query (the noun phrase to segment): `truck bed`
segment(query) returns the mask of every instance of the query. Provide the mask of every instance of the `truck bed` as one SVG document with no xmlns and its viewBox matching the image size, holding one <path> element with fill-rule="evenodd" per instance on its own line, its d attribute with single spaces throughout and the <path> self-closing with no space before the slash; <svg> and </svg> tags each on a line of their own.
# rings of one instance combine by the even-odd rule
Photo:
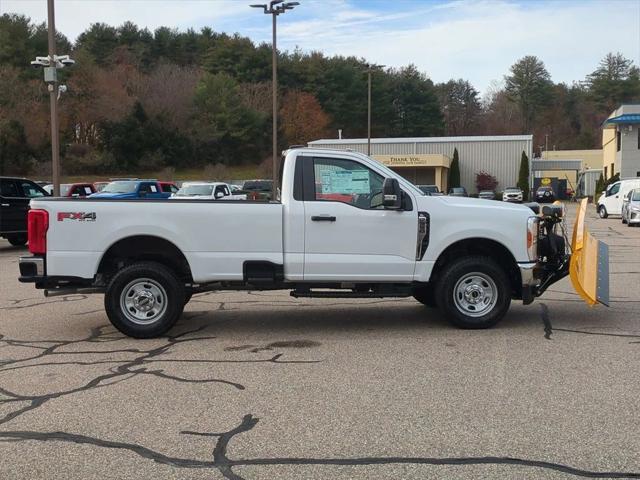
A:
<svg viewBox="0 0 640 480">
<path fill-rule="evenodd" d="M 187 200 L 176 202 L 164 200 L 48 199 L 38 199 L 31 202 L 31 209 L 45 209 L 49 215 L 49 227 L 47 235 L 47 275 L 92 278 L 105 252 L 118 241 L 136 235 L 159 237 L 172 243 L 183 252 L 189 264 L 194 282 L 209 282 L 219 280 L 243 280 L 243 262 L 255 260 L 283 264 L 283 217 L 281 204 L 264 202 Z"/>
</svg>

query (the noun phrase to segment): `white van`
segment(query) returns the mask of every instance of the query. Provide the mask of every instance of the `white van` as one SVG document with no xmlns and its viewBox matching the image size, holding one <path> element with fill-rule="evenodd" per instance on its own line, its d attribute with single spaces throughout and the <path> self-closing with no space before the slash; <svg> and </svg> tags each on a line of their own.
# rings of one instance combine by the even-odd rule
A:
<svg viewBox="0 0 640 480">
<path fill-rule="evenodd" d="M 598 200 L 597 207 L 600 218 L 606 218 L 610 215 L 621 215 L 623 199 L 628 192 L 636 188 L 640 188 L 640 178 L 635 178 L 631 179 L 624 179 L 611 184 Z"/>
</svg>

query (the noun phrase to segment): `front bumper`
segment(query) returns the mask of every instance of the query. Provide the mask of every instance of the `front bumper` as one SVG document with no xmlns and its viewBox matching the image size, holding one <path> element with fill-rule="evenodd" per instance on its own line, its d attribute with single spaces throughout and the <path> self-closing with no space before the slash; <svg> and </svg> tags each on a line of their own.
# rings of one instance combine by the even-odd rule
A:
<svg viewBox="0 0 640 480">
<path fill-rule="evenodd" d="M 541 270 L 540 264 L 535 262 L 530 263 L 518 263 L 518 267 L 520 272 L 522 287 L 522 299 L 524 306 L 532 303 L 536 295 L 537 288 L 540 284 L 540 280 L 536 278 Z"/>
</svg>

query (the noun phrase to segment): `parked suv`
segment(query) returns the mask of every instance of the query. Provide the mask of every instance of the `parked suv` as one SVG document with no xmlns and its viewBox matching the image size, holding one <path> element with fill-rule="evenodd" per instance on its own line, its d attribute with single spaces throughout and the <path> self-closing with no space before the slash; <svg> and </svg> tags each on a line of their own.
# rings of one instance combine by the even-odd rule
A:
<svg viewBox="0 0 640 480">
<path fill-rule="evenodd" d="M 535 199 L 538 203 L 553 203 L 555 200 L 555 194 L 551 186 L 541 186 L 536 190 Z"/>
<path fill-rule="evenodd" d="M 17 246 L 25 245 L 27 242 L 27 217 L 29 209 L 29 203 L 32 198 L 47 196 L 47 194 L 43 188 L 33 181 L 22 178 L 0 177 L 0 236 L 8 240 L 12 245 Z"/>
</svg>

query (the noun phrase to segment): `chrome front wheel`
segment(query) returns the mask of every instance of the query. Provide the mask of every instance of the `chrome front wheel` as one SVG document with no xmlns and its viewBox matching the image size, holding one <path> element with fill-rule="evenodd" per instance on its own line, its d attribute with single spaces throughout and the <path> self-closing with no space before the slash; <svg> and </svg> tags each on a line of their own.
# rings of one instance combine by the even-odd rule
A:
<svg viewBox="0 0 640 480">
<path fill-rule="evenodd" d="M 479 272 L 471 272 L 461 277 L 454 287 L 453 300 L 456 307 L 460 312 L 467 316 L 474 317 L 480 317 L 488 313 L 495 307 L 498 297 L 498 290 L 496 284 L 489 276 Z"/>
</svg>

